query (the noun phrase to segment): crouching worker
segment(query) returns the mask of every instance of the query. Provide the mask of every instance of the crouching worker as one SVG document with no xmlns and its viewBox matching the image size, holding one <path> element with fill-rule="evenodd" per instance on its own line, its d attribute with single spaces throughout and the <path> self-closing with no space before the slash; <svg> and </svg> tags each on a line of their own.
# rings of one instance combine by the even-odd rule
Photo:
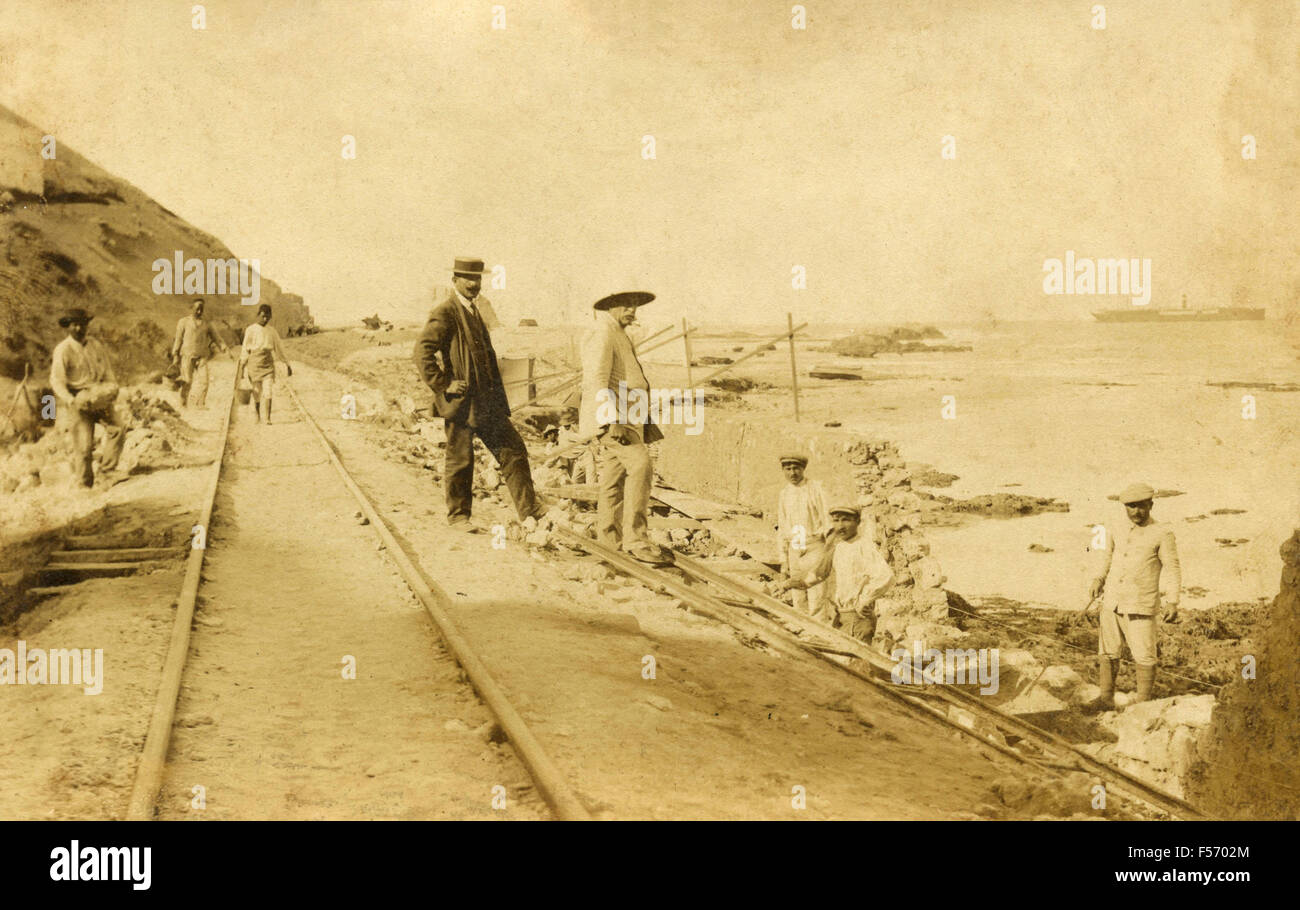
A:
<svg viewBox="0 0 1300 910">
<path fill-rule="evenodd" d="M 871 539 L 861 532 L 861 516 L 857 507 L 835 506 L 830 509 L 831 532 L 827 537 L 827 550 L 815 568 L 803 578 L 791 578 L 781 583 L 780 590 L 805 589 L 823 582 L 833 575 L 833 585 L 827 585 L 826 599 L 837 614 L 836 625 L 855 638 L 870 642 L 874 636 L 876 621 L 874 604 L 877 598 L 893 585 L 893 574 L 888 562 Z"/>
<path fill-rule="evenodd" d="M 58 323 L 68 334 L 55 348 L 52 357 L 50 384 L 60 406 L 61 423 L 70 429 L 73 445 L 73 473 L 83 487 L 92 487 L 95 479 L 93 464 L 94 432 L 96 423 L 102 427 L 104 438 L 100 459 L 101 479 L 114 474 L 125 442 L 125 426 L 115 408 L 118 386 L 107 351 L 98 340 L 86 336 L 93 316 L 83 309 L 74 308 L 59 318 Z"/>
</svg>

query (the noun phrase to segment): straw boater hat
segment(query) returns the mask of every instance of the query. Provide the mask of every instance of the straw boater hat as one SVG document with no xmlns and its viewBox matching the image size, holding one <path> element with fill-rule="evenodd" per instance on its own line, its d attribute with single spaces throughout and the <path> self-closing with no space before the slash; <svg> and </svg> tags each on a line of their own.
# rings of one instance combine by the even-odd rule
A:
<svg viewBox="0 0 1300 910">
<path fill-rule="evenodd" d="M 1150 485 L 1143 483 L 1131 484 L 1115 496 L 1117 500 L 1126 505 L 1154 499 L 1154 490 Z"/>
<path fill-rule="evenodd" d="M 648 292 L 636 291 L 632 292 L 621 292 L 609 295 L 597 301 L 592 308 L 596 310 L 607 310 L 613 307 L 629 306 L 638 307 L 647 304 L 655 299 L 655 294 Z"/>
<path fill-rule="evenodd" d="M 455 259 L 453 269 L 453 275 L 474 276 L 482 276 L 486 271 L 484 260 L 477 258 L 459 257 Z"/>
<path fill-rule="evenodd" d="M 798 464 L 802 467 L 806 467 L 809 460 L 806 455 L 799 453 L 788 453 L 780 455 L 780 464 L 783 466 L 790 463 Z"/>
<path fill-rule="evenodd" d="M 832 516 L 842 514 L 846 514 L 861 520 L 861 512 L 856 506 L 840 505 L 829 508 L 828 513 Z"/>
<path fill-rule="evenodd" d="M 75 322 L 87 324 L 95 317 L 84 309 L 80 308 L 73 308 L 66 311 L 58 320 L 59 326 L 65 328 Z"/>
</svg>

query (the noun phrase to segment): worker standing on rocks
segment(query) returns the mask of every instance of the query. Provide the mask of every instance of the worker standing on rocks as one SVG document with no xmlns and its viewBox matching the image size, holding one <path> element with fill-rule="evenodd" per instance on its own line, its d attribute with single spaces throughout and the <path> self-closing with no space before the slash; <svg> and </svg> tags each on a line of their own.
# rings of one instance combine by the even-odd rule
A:
<svg viewBox="0 0 1300 910">
<path fill-rule="evenodd" d="M 857 507 L 842 505 L 829 509 L 833 528 L 826 541 L 826 551 L 815 568 L 802 578 L 792 577 L 780 583 L 778 590 L 806 589 L 824 582 L 834 573 L 833 592 L 828 592 L 828 603 L 836 611 L 836 625 L 854 638 L 870 642 L 874 635 L 876 623 L 875 600 L 893 585 L 893 571 L 873 540 L 861 533 L 861 514 Z"/>
<path fill-rule="evenodd" d="M 422 380 L 434 393 L 433 410 L 444 419 L 446 438 L 444 485 L 450 526 L 470 532 L 474 464 L 473 439 L 476 434 L 497 460 L 520 519 L 540 518 L 544 510 L 537 501 L 525 445 L 510 419 L 510 410 L 488 327 L 489 303 L 480 294 L 485 267 L 482 259 L 456 258 L 453 267 L 453 288 L 440 287 L 434 291 L 434 303 L 423 331 L 415 345 L 414 358 Z"/>
<path fill-rule="evenodd" d="M 1128 486 L 1116 497 L 1124 506 L 1128 519 L 1115 534 L 1105 528 L 1105 561 L 1090 585 L 1088 606 L 1104 595 L 1100 609 L 1099 656 L 1099 698 L 1083 707 L 1089 714 L 1114 709 L 1115 675 L 1124 644 L 1128 644 L 1136 669 L 1136 702 L 1151 699 L 1157 663 L 1157 617 L 1163 602 L 1165 622 L 1175 621 L 1181 586 L 1181 572 L 1173 530 L 1169 525 L 1151 520 L 1154 492 L 1149 485 L 1141 483 Z M 1162 581 L 1166 593 L 1161 596 Z"/>
<path fill-rule="evenodd" d="M 626 330 L 635 320 L 637 308 L 656 299 L 650 292 L 621 292 L 604 297 L 593 305 L 597 324 L 584 339 L 582 347 L 582 396 L 579 435 L 596 441 L 596 468 L 599 486 L 596 529 L 598 541 L 616 549 L 620 544 L 631 557 L 650 564 L 665 564 L 670 556 L 648 539 L 648 508 L 653 479 L 648 445 L 663 439 L 663 434 L 650 418 L 650 386 Z"/>
<path fill-rule="evenodd" d="M 196 298 L 192 305 L 192 313 L 183 317 L 178 321 L 174 340 L 171 350 L 171 360 L 178 363 L 181 387 L 180 391 L 182 405 L 204 408 L 209 381 L 208 361 L 215 345 L 225 354 L 228 350 L 227 345 L 217 336 L 210 323 L 204 319 L 205 304 L 203 298 Z"/>
<path fill-rule="evenodd" d="M 283 361 L 288 376 L 292 376 L 292 369 L 284 353 L 277 331 L 269 324 L 272 317 L 272 308 L 265 303 L 258 306 L 255 322 L 247 327 L 244 333 L 237 373 L 243 372 L 251 385 L 259 424 L 270 424 L 273 389 L 275 378 L 275 359 Z"/>
<path fill-rule="evenodd" d="M 58 319 L 59 326 L 67 330 L 67 336 L 53 349 L 50 385 L 62 407 L 59 414 L 67 415 L 62 422 L 70 428 L 73 442 L 73 472 L 83 486 L 89 489 L 94 484 L 93 453 L 95 423 L 101 424 L 104 434 L 104 446 L 100 458 L 101 477 L 116 469 L 125 441 L 125 428 L 115 408 L 118 386 L 107 351 L 97 339 L 87 337 L 88 325 L 94 317 L 82 308 L 73 308 Z"/>
<path fill-rule="evenodd" d="M 779 495 L 777 513 L 778 550 L 782 572 L 787 576 L 803 578 L 818 565 L 825 551 L 825 536 L 830 526 L 821 483 L 806 477 L 807 456 L 799 453 L 788 453 L 780 457 L 780 464 L 788 482 Z M 804 589 L 793 588 L 793 604 L 797 609 L 806 610 L 811 616 L 833 623 L 836 617 L 827 610 L 824 602 L 825 584 L 817 584 Z"/>
</svg>

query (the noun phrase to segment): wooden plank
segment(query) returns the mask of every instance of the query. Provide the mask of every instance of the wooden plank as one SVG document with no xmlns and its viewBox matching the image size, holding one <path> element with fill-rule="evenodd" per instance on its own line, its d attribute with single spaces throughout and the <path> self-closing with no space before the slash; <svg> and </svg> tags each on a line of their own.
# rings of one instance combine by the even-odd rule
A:
<svg viewBox="0 0 1300 910">
<path fill-rule="evenodd" d="M 110 577 L 131 574 L 143 566 L 150 565 L 150 562 L 109 562 L 101 563 L 79 562 L 71 562 L 61 563 L 51 562 L 40 570 L 40 574 L 58 573 L 80 575 L 88 577 Z"/>
<path fill-rule="evenodd" d="M 729 509 L 722 504 L 714 502 L 680 491 L 656 487 L 652 492 L 652 499 L 657 500 L 681 512 L 689 517 L 703 520 L 724 518 L 731 513 L 745 510 Z"/>
<path fill-rule="evenodd" d="M 567 499 L 588 502 L 595 502 L 598 498 L 599 488 L 597 484 L 572 484 L 557 486 L 547 486 L 539 488 L 540 493 L 560 499 Z"/>
<path fill-rule="evenodd" d="M 649 515 L 648 520 L 649 528 L 668 529 L 680 529 L 697 530 L 702 529 L 706 526 L 702 522 L 692 518 L 686 517 Z"/>
<path fill-rule="evenodd" d="M 706 376 L 700 383 L 701 386 L 707 385 L 711 380 L 764 351 L 768 345 L 773 345 L 789 335 L 791 337 L 797 332 L 807 327 L 807 323 L 801 323 L 800 325 L 789 329 L 787 333 L 783 333 L 759 344 L 756 348 L 737 359 L 732 363 L 722 367 Z"/>
<path fill-rule="evenodd" d="M 100 549 L 119 549 L 123 547 L 125 541 L 137 536 L 136 534 L 121 534 L 101 533 L 99 534 L 77 535 L 69 535 L 63 539 L 63 547 L 67 550 Z"/>
<path fill-rule="evenodd" d="M 128 548 L 59 550 L 51 553 L 51 559 L 63 563 L 109 563 L 138 561 L 156 559 L 170 559 L 179 558 L 184 551 L 180 546 L 170 548 Z"/>
</svg>

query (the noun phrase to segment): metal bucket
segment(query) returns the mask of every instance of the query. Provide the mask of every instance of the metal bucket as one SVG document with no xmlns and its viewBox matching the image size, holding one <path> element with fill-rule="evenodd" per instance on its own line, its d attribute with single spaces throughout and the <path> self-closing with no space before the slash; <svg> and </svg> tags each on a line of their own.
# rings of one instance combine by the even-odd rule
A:
<svg viewBox="0 0 1300 910">
<path fill-rule="evenodd" d="M 242 405 L 246 405 L 250 403 L 252 395 L 252 388 L 237 388 L 236 392 L 239 404 Z"/>
</svg>

